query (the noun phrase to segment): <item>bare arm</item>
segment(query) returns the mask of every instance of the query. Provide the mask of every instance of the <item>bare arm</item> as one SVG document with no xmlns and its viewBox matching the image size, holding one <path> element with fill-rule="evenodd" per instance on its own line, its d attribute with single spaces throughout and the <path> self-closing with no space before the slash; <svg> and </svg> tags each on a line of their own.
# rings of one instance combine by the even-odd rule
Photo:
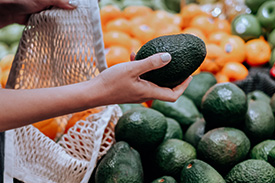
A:
<svg viewBox="0 0 275 183">
<path fill-rule="evenodd" d="M 184 91 L 191 80 L 191 77 L 180 85 L 173 89 L 160 87 L 150 82 L 138 78 L 141 74 L 154 69 L 159 68 L 167 64 L 171 59 L 169 54 L 164 57 L 167 61 L 166 62 L 162 60 L 160 54 L 157 54 L 141 61 L 130 62 L 119 64 L 105 70 L 92 80 L 70 85 L 58 87 L 41 89 L 18 90 L 4 89 L 0 89 L 0 130 L 2 131 L 22 126 L 46 119 L 99 106 L 112 104 L 129 103 L 134 103 L 143 102 L 152 99 L 158 99 L 168 101 L 175 101 Z"/>
</svg>

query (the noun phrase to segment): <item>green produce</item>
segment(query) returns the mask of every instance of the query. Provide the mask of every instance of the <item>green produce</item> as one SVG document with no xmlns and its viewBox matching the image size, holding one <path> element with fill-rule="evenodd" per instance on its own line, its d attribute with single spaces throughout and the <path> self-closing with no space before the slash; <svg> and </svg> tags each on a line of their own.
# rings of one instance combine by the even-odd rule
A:
<svg viewBox="0 0 275 183">
<path fill-rule="evenodd" d="M 275 29 L 273 29 L 268 36 L 268 41 L 272 48 L 275 48 Z"/>
<path fill-rule="evenodd" d="M 180 3 L 179 1 L 181 0 L 171 0 L 173 1 L 165 0 L 151 0 L 152 2 L 152 8 L 156 10 L 163 10 L 169 13 L 179 13 L 180 11 Z M 179 7 L 178 5 L 179 3 Z M 172 3 L 169 3 L 170 2 Z"/>
<path fill-rule="evenodd" d="M 16 54 L 17 48 L 18 50 L 19 42 L 15 42 L 11 44 L 9 48 L 9 52 L 12 54 Z"/>
<path fill-rule="evenodd" d="M 272 50 L 271 55 L 269 62 L 270 67 L 272 67 L 274 65 L 275 61 L 275 46 Z"/>
<path fill-rule="evenodd" d="M 111 5 L 118 7 L 120 9 L 122 9 L 122 5 L 120 1 L 118 0 L 100 0 L 99 3 L 99 7 L 102 8 L 106 6 Z"/>
<path fill-rule="evenodd" d="M 273 30 L 275 27 L 275 23 L 274 25 L 275 19 L 275 1 L 266 1 L 260 6 L 257 13 L 257 17 L 259 21 L 262 26 L 263 27 L 269 31 Z"/>
<path fill-rule="evenodd" d="M 99 163 L 95 171 L 95 183 L 115 183 L 113 182 L 122 183 L 143 183 L 143 170 L 139 153 L 134 149 L 130 147 L 128 143 L 121 141 L 116 143 L 108 150 L 106 154 Z"/>
<path fill-rule="evenodd" d="M 270 105 L 272 109 L 274 116 L 275 114 L 275 93 L 274 93 L 271 98 L 270 103 Z"/>
<path fill-rule="evenodd" d="M 150 0 L 151 1 L 145 0 L 134 0 L 136 1 L 130 0 L 121 0 L 121 8 L 123 9 L 129 6 L 146 6 L 152 8 L 153 4 L 152 6 L 152 1 Z"/>
<path fill-rule="evenodd" d="M 181 172 L 181 174 L 180 183 L 225 183 L 225 181 L 223 178 L 212 166 L 205 162 L 198 159 L 193 159 L 186 162 Z"/>
<path fill-rule="evenodd" d="M 158 178 L 152 182 L 150 183 L 177 183 L 177 181 L 171 176 L 164 176 L 159 178 Z"/>
<path fill-rule="evenodd" d="M 253 14 L 256 14 L 259 8 L 264 2 L 265 2 L 270 0 L 245 0 L 245 3 L 247 7 L 251 10 Z"/>
<path fill-rule="evenodd" d="M 250 142 L 246 135 L 241 130 L 233 128 L 227 127 L 222 127 L 220 128 L 216 128 L 209 131 L 203 136 L 198 144 L 197 150 L 199 159 L 203 160 L 208 163 L 212 166 L 217 170 L 224 171 L 219 173 L 224 173 L 230 169 L 236 164 L 244 160 L 246 157 L 250 149 Z"/>
<path fill-rule="evenodd" d="M 247 41 L 251 39 L 259 38 L 262 34 L 262 28 L 260 23 L 256 16 L 252 14 L 241 14 L 236 17 L 235 17 L 231 23 L 231 30 L 232 34 L 237 35 Z"/>
<path fill-rule="evenodd" d="M 225 176 L 226 183 L 275 183 L 275 168 L 272 166 L 267 162 L 263 160 L 257 160 L 249 159 L 242 162 L 241 162 L 232 168 L 229 173 Z"/>
<path fill-rule="evenodd" d="M 163 0 L 168 9 L 177 13 L 180 13 L 181 7 L 181 0 Z"/>
<path fill-rule="evenodd" d="M 18 42 L 20 39 L 21 38 L 24 27 L 24 26 L 17 24 L 11 24 L 9 25 L 8 25 L 0 29 L 0 42 L 3 42 L 7 44 L 8 45 L 10 45 L 15 42 Z"/>
<path fill-rule="evenodd" d="M 266 140 L 259 143 L 252 148 L 250 153 L 250 157 L 253 159 L 258 159 L 267 161 L 268 159 L 268 155 L 271 150 L 271 149 L 275 147 L 275 140 L 269 140 L 271 139 L 267 140 Z"/>
<path fill-rule="evenodd" d="M 215 77 L 212 73 L 208 72 L 201 72 L 198 74 L 193 76 L 193 78 L 187 88 L 184 92 L 183 94 L 193 101 L 197 108 L 200 109 L 201 105 L 202 98 L 203 96 L 210 87 L 217 83 L 217 81 Z"/>
<path fill-rule="evenodd" d="M 150 151 L 155 149 L 163 140 L 166 133 L 167 127 L 167 122 L 165 116 L 161 113 L 153 109 L 144 107 L 142 108 L 135 108 L 123 114 L 119 119 L 115 128 L 115 137 L 117 141 L 125 141 L 131 145 L 134 148 L 140 152 L 145 151 Z"/>
<path fill-rule="evenodd" d="M 174 119 L 179 122 L 179 123 L 185 132 L 184 128 L 185 129 L 192 124 L 199 118 L 200 118 L 200 114 L 198 110 L 192 100 L 187 97 L 183 95 L 179 97 L 176 102 L 169 102 L 157 100 L 154 100 L 151 107 L 152 108 L 160 112 L 166 116 Z"/>
<path fill-rule="evenodd" d="M 158 69 L 145 73 L 140 76 L 141 78 L 152 82 L 160 86 L 172 88 L 180 84 L 190 76 L 201 64 L 203 62 L 206 55 L 206 48 L 205 43 L 201 39 L 196 36 L 189 34 L 177 34 L 171 35 L 161 36 L 153 39 L 144 44 L 139 50 L 136 55 L 135 59 L 140 60 L 148 57 L 154 54 L 162 52 L 168 52 L 171 54 L 172 58 L 171 62 L 164 66 Z"/>
<path fill-rule="evenodd" d="M 268 159 L 267 161 L 273 166 L 275 166 L 275 147 L 274 147 L 269 151 L 268 156 L 267 160 Z"/>
<path fill-rule="evenodd" d="M 186 131 L 184 136 L 184 140 L 191 144 L 192 145 L 193 145 L 196 149 L 199 142 L 205 133 L 205 121 L 202 117 L 202 119 L 198 119 L 196 122 L 189 126 L 189 127 Z"/>
<path fill-rule="evenodd" d="M 183 139 L 183 132 L 179 123 L 175 120 L 171 118 L 166 117 L 168 118 L 166 118 L 167 122 L 167 130 L 165 135 L 164 140 L 167 140 L 172 138 L 179 139 Z"/>
<path fill-rule="evenodd" d="M 196 150 L 193 146 L 186 142 L 182 140 L 176 139 L 168 139 L 159 145 L 157 149 L 156 148 L 155 157 L 156 169 L 163 175 L 168 175 L 173 177 L 177 180 L 179 179 L 181 171 L 184 166 L 185 162 L 191 159 L 195 159 L 196 157 Z"/>
<path fill-rule="evenodd" d="M 272 99 L 266 94 L 262 91 L 258 90 L 253 90 L 255 91 L 249 92 L 247 95 L 247 99 L 249 103 L 250 100 L 255 101 L 262 101 L 268 103 L 270 103 L 270 99 Z"/>
<path fill-rule="evenodd" d="M 247 100 L 246 95 L 243 90 L 236 85 L 230 82 L 225 83 L 220 83 L 213 86 L 207 91 L 203 97 L 201 107 L 201 111 L 206 122 L 207 130 L 215 127 L 234 126 L 240 126 L 240 124 L 244 122 L 247 109 L 248 105 L 247 104 Z"/>
<path fill-rule="evenodd" d="M 2 42 L 0 42 L 0 59 L 1 59 L 5 56 L 9 54 L 9 48 L 7 44 Z"/>
<path fill-rule="evenodd" d="M 125 104 L 119 104 L 119 106 L 121 109 L 123 113 L 128 112 L 126 111 L 133 109 L 134 108 L 145 107 L 141 104 L 137 104 L 133 103 L 129 104 L 131 103 L 127 104 L 129 103 Z"/>
<path fill-rule="evenodd" d="M 270 104 L 264 101 L 258 100 L 254 101 L 250 101 L 248 105 L 248 108 L 245 121 L 244 131 L 250 140 L 250 141 L 254 143 L 258 143 L 264 140 L 271 138 L 274 132 L 275 128 L 275 124 L 274 117 Z"/>
</svg>

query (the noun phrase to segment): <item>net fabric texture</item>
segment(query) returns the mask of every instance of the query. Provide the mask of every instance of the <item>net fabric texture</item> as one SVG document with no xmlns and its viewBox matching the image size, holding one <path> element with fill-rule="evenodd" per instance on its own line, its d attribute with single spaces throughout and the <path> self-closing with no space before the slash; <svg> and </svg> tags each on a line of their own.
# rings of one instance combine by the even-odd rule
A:
<svg viewBox="0 0 275 183">
<path fill-rule="evenodd" d="M 100 21 L 98 4 L 97 0 L 79 0 L 77 9 L 73 10 L 50 9 L 31 16 L 28 23 L 25 28 L 14 60 L 12 66 L 6 87 L 16 89 L 26 89 L 52 87 L 75 83 L 91 79 L 106 68 Z M 17 129 L 6 131 L 5 142 L 5 164 L 4 177 L 5 183 L 13 182 L 13 178 L 28 183 L 87 183 L 94 168 L 98 160 L 104 155 L 114 142 L 114 128 L 122 112 L 118 105 L 100 106 L 101 112 L 89 115 L 85 120 L 80 120 L 65 134 L 56 142 L 47 137 L 31 124 Z M 59 117 L 63 120 L 68 120 L 70 115 Z"/>
</svg>

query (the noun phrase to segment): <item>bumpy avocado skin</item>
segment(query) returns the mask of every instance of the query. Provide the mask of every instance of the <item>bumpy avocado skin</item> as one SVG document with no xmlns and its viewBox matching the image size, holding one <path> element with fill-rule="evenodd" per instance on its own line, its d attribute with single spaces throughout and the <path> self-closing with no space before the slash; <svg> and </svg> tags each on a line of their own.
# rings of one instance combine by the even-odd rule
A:
<svg viewBox="0 0 275 183">
<path fill-rule="evenodd" d="M 165 87 L 173 88 L 181 83 L 199 67 L 204 60 L 206 53 L 206 48 L 205 44 L 201 39 L 196 36 L 189 34 L 177 34 L 171 35 L 161 36 L 151 40 L 144 44 L 137 53 L 135 59 L 138 60 L 144 59 L 154 54 L 162 52 L 167 52 L 171 54 L 172 58 L 171 62 L 165 66 L 161 68 L 144 73 L 141 78 L 152 82 L 160 86 Z"/>
</svg>

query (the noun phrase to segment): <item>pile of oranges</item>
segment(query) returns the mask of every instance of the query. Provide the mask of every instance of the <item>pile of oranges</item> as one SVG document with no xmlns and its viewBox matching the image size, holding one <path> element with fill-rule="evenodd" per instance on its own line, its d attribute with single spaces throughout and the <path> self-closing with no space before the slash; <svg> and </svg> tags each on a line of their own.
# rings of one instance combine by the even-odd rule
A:
<svg viewBox="0 0 275 183">
<path fill-rule="evenodd" d="M 132 52 L 136 53 L 140 47 L 148 41 L 158 36 L 185 33 L 189 33 L 198 36 L 205 42 L 207 49 L 207 54 L 205 60 L 201 66 L 194 74 L 204 71 L 213 73 L 216 77 L 218 82 L 224 82 L 240 80 L 245 78 L 249 73 L 247 67 L 243 66 L 245 62 L 248 66 L 257 66 L 262 65 L 268 62 L 271 54 L 271 49 L 267 41 L 262 37 L 245 42 L 241 37 L 231 34 L 231 22 L 228 20 L 214 17 L 209 13 L 202 10 L 199 4 L 188 4 L 182 8 L 181 12 L 177 14 L 172 14 L 162 10 L 153 10 L 145 6 L 129 6 L 122 10 L 115 6 L 109 5 L 101 8 L 100 12 L 104 43 L 106 52 L 106 59 L 108 68 L 118 63 L 130 61 L 130 56 Z"/>
<path fill-rule="evenodd" d="M 6 82 L 7 82 L 10 71 L 12 64 L 15 55 L 13 54 L 9 54 L 5 55 L 1 60 L 0 58 L 0 88 L 5 88 Z"/>
</svg>

